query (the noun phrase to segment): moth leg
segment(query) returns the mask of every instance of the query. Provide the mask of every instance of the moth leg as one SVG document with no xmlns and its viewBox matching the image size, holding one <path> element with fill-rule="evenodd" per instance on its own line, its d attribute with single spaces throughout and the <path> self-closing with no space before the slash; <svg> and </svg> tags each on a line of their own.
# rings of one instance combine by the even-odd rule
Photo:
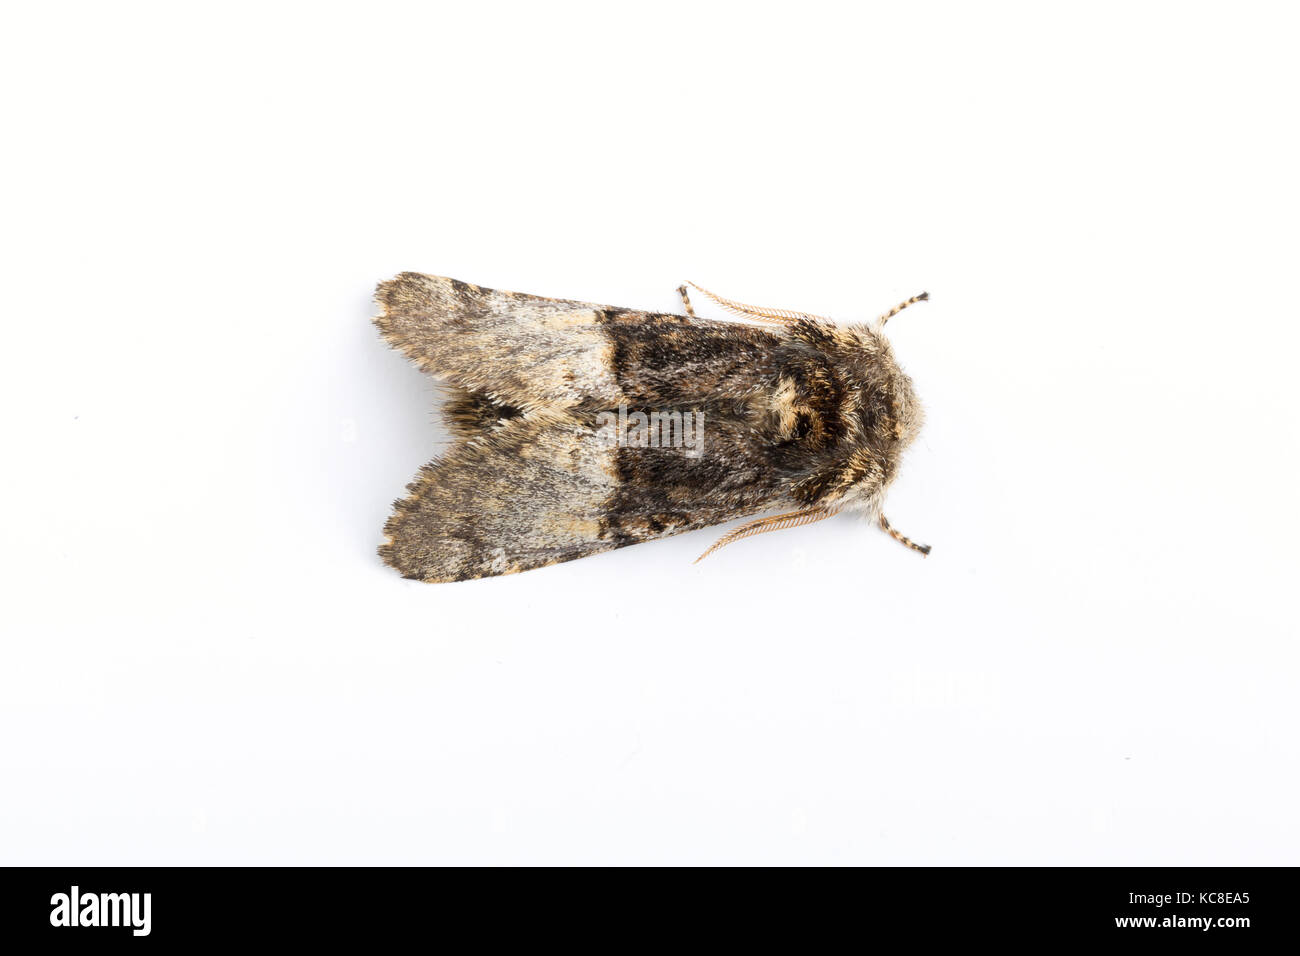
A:
<svg viewBox="0 0 1300 956">
<path fill-rule="evenodd" d="M 721 537 L 693 563 L 698 563 L 714 552 L 735 541 L 758 534 L 795 527 L 815 522 L 831 516 L 836 512 L 824 507 L 816 507 L 757 519 L 734 529 Z"/>
<path fill-rule="evenodd" d="M 912 297 L 896 306 L 878 319 L 879 326 L 883 327 L 889 319 L 893 317 L 908 307 L 918 302 L 928 300 L 928 292 L 924 292 Z"/>
<path fill-rule="evenodd" d="M 924 555 L 928 555 L 931 550 L 931 546 L 918 544 L 899 532 L 894 528 L 882 513 L 878 518 L 880 527 L 894 539 L 907 547 Z"/>
<path fill-rule="evenodd" d="M 696 314 L 690 301 L 687 293 L 687 289 L 685 283 L 677 288 L 686 312 L 689 317 L 693 318 L 697 318 Z"/>
<path fill-rule="evenodd" d="M 725 310 L 735 314 L 774 324 L 785 325 L 803 321 L 830 323 L 831 319 L 806 313 L 744 304 L 717 295 L 693 282 L 687 282 Z"/>
</svg>

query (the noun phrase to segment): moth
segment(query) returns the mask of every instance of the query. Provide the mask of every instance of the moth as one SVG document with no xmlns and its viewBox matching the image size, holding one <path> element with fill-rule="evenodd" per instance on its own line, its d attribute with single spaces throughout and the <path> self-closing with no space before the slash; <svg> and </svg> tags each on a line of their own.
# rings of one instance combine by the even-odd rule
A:
<svg viewBox="0 0 1300 956">
<path fill-rule="evenodd" d="M 896 540 L 923 555 L 931 550 L 896 531 L 882 512 L 883 499 L 924 419 L 912 382 L 899 366 L 883 328 L 891 318 L 928 295 L 914 296 L 870 323 L 840 324 L 813 314 L 741 304 L 689 284 L 742 322 L 698 317 L 684 285 L 678 289 L 685 316 L 493 290 L 450 278 L 406 272 L 378 285 L 376 323 L 383 337 L 450 391 L 443 412 L 456 443 L 421 469 L 387 522 L 380 557 L 406 577 L 431 582 L 457 581 L 519 572 L 776 510 L 725 533 L 703 556 L 743 538 L 822 520 L 845 510 L 865 515 Z"/>
</svg>

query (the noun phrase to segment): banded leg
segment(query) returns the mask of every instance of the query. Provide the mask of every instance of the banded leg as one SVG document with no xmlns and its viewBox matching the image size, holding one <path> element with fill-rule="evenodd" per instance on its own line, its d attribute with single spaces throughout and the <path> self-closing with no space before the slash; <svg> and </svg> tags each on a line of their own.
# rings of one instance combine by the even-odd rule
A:
<svg viewBox="0 0 1300 956">
<path fill-rule="evenodd" d="M 693 318 L 697 318 L 696 314 L 690 301 L 687 292 L 687 287 L 683 283 L 677 290 L 680 296 L 686 312 L 689 317 Z"/>
<path fill-rule="evenodd" d="M 918 302 L 928 300 L 928 292 L 923 292 L 901 303 L 883 315 L 878 320 L 879 327 L 883 327 L 887 321 L 908 307 Z"/>
<path fill-rule="evenodd" d="M 714 552 L 737 540 L 771 531 L 781 530 L 815 522 L 834 515 L 835 511 L 822 507 L 818 507 L 757 519 L 740 526 L 722 536 L 693 563 L 698 563 Z"/>
<path fill-rule="evenodd" d="M 878 518 L 880 527 L 894 539 L 907 547 L 924 555 L 928 555 L 931 550 L 931 546 L 927 545 L 920 545 L 903 535 L 894 528 L 882 513 Z"/>
<path fill-rule="evenodd" d="M 698 290 L 725 310 L 742 316 L 768 322 L 772 324 L 789 324 L 801 321 L 811 321 L 829 323 L 831 319 L 806 313 L 744 304 L 717 295 L 689 280 L 687 284 Z"/>
</svg>

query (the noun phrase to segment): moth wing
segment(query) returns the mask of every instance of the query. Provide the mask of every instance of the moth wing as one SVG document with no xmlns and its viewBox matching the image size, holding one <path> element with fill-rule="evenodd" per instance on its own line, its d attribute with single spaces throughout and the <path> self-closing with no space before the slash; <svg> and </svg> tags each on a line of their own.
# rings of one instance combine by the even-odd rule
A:
<svg viewBox="0 0 1300 956">
<path fill-rule="evenodd" d="M 398 501 L 384 531 L 389 540 L 378 549 L 382 558 L 406 577 L 433 582 L 455 581 L 514 573 L 609 550 L 619 545 L 606 534 L 604 520 L 617 480 L 614 452 L 594 429 L 566 416 L 549 419 L 515 419 L 479 439 L 460 443 L 443 458 L 426 465 L 408 488 L 408 498 Z"/>
<path fill-rule="evenodd" d="M 376 296 L 384 312 L 374 320 L 387 340 L 420 366 L 455 387 L 450 417 L 461 444 L 423 468 L 388 522 L 381 557 L 407 577 L 430 581 L 451 581 L 513 573 L 711 525 L 784 504 L 780 477 L 789 470 L 754 433 L 753 406 L 768 399 L 755 390 L 754 368 L 772 366 L 783 339 L 767 329 L 492 290 L 448 278 L 406 272 L 379 286 Z M 593 427 L 593 409 L 611 410 L 625 403 L 633 408 L 699 414 L 708 439 L 689 455 L 675 447 L 615 447 Z"/>
<path fill-rule="evenodd" d="M 590 399 L 614 408 L 622 398 L 614 374 L 613 344 L 602 328 L 605 307 L 577 301 L 552 299 L 486 288 L 450 278 L 407 272 L 379 285 L 375 298 L 384 311 L 374 320 L 387 342 L 404 352 L 424 370 L 461 389 L 525 411 L 546 407 L 566 408 Z"/>
</svg>

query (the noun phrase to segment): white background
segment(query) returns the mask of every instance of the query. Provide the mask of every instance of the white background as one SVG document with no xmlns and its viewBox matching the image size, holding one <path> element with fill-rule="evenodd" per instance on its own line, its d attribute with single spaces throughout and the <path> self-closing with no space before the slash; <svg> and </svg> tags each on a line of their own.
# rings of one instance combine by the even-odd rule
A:
<svg viewBox="0 0 1300 956">
<path fill-rule="evenodd" d="M 388 4 L 14 4 L 0 31 L 3 155 L 3 654 L 0 676 L 0 863 L 428 863 L 1295 864 L 1298 860 L 1296 549 L 1299 144 L 1294 14 L 1285 4 Z M 374 555 L 391 502 L 443 441 L 431 383 L 381 342 L 369 322 L 373 284 L 407 268 L 538 294 L 673 311 L 683 278 L 741 300 L 865 320 L 924 288 L 933 296 L 889 326 L 930 416 L 885 509 L 900 530 L 935 547 L 925 560 L 850 517 L 744 541 L 693 567 L 712 530 L 512 577 L 443 586 L 402 581 Z"/>
</svg>

